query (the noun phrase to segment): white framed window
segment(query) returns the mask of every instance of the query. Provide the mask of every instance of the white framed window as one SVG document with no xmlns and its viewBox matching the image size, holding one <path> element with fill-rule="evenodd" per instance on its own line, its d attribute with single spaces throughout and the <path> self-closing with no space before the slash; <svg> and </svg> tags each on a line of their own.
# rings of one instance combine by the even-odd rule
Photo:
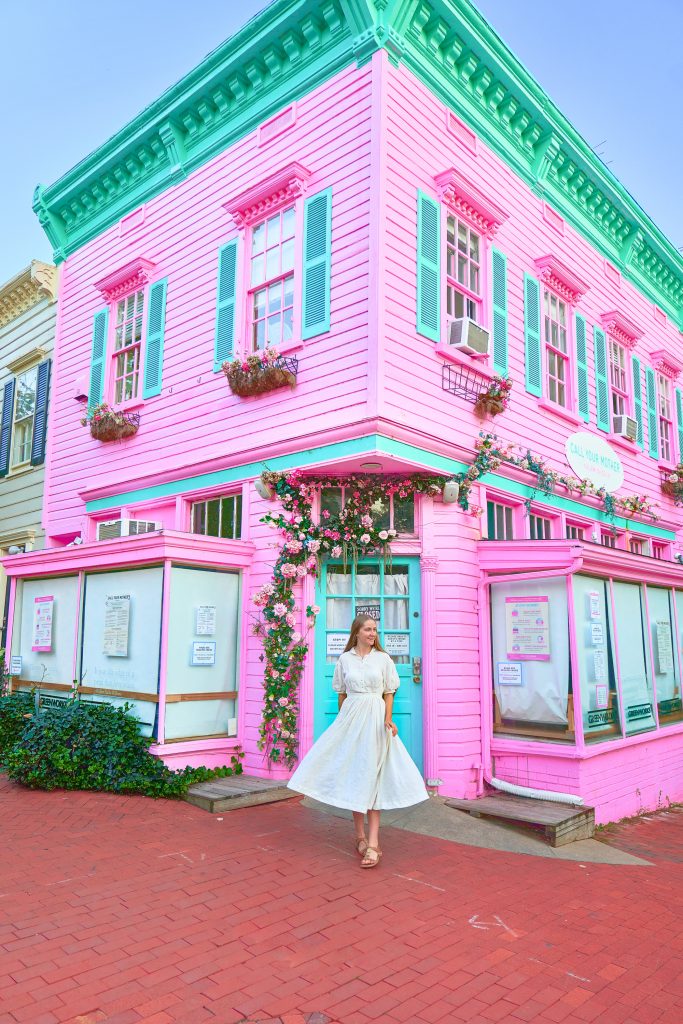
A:
<svg viewBox="0 0 683 1024">
<path fill-rule="evenodd" d="M 294 310 L 295 247 L 297 223 L 296 206 L 292 204 L 250 227 L 249 254 L 249 281 L 248 298 L 250 351 L 255 352 L 268 347 L 278 347 L 293 340 Z"/>
<path fill-rule="evenodd" d="M 643 555 L 647 554 L 647 542 L 643 539 L 631 537 L 629 539 L 629 551 L 634 554 Z"/>
<path fill-rule="evenodd" d="M 18 374 L 15 379 L 15 390 L 12 429 L 12 450 L 10 468 L 15 468 L 28 464 L 30 460 L 34 431 L 38 374 L 38 366 L 36 365 Z"/>
<path fill-rule="evenodd" d="M 543 338 L 545 350 L 546 394 L 550 401 L 564 408 L 571 408 L 571 375 L 572 371 L 570 349 L 569 321 L 567 310 L 567 303 L 548 288 L 543 289 Z"/>
<path fill-rule="evenodd" d="M 229 494 L 216 496 L 192 503 L 190 515 L 190 529 L 192 533 L 228 539 L 240 539 L 242 532 L 242 494 Z"/>
<path fill-rule="evenodd" d="M 446 224 L 446 285 L 447 319 L 452 320 L 467 317 L 478 323 L 483 323 L 483 298 L 482 265 L 484 256 L 482 236 L 464 221 L 448 212 Z"/>
<path fill-rule="evenodd" d="M 511 506 L 495 501 L 487 501 L 487 535 L 489 540 L 513 540 L 515 531 L 515 509 Z"/>
<path fill-rule="evenodd" d="M 552 522 L 550 518 L 545 517 L 534 514 L 529 514 L 529 526 L 530 538 L 540 540 L 550 539 L 552 535 Z"/>
<path fill-rule="evenodd" d="M 626 347 L 610 336 L 609 341 L 609 375 L 611 406 L 612 417 L 630 415 L 629 381 L 628 372 L 628 360 Z"/>
<path fill-rule="evenodd" d="M 583 541 L 585 538 L 585 526 L 568 522 L 566 524 L 566 539 L 579 540 Z"/>
<path fill-rule="evenodd" d="M 657 373 L 657 407 L 659 431 L 660 457 L 665 462 L 675 462 L 674 430 L 673 415 L 672 386 L 671 381 L 663 374 Z"/>
<path fill-rule="evenodd" d="M 138 289 L 113 304 L 114 323 L 113 342 L 113 350 L 110 356 L 109 379 L 109 389 L 110 401 L 119 406 L 135 401 L 141 396 L 141 374 L 144 331 L 145 289 Z"/>
</svg>

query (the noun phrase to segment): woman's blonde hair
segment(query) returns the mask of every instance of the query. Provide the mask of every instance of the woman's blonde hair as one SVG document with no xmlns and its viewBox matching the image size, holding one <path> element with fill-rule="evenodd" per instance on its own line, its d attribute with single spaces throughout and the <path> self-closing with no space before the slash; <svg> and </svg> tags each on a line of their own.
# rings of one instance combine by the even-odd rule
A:
<svg viewBox="0 0 683 1024">
<path fill-rule="evenodd" d="M 361 628 L 368 621 L 375 621 L 372 616 L 366 615 L 357 615 L 354 619 L 351 626 L 349 639 L 344 649 L 344 652 L 354 649 L 357 645 L 358 635 Z M 374 644 L 374 649 L 384 653 L 384 649 L 380 643 L 378 634 L 376 634 Z"/>
</svg>

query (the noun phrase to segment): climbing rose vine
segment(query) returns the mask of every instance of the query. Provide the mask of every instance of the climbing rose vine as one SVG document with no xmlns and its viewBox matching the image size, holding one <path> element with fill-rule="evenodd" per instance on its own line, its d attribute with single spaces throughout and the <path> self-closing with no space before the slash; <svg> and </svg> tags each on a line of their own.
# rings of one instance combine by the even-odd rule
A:
<svg viewBox="0 0 683 1024">
<path fill-rule="evenodd" d="M 261 614 L 253 630 L 262 641 L 264 654 L 264 705 L 258 745 L 272 763 L 283 763 L 291 767 L 297 757 L 298 733 L 298 688 L 308 650 L 308 635 L 320 610 L 315 604 L 305 608 L 305 627 L 298 628 L 301 610 L 297 604 L 294 586 L 308 576 L 317 577 L 324 556 L 355 564 L 361 556 L 378 554 L 385 559 L 390 556 L 390 547 L 397 530 L 383 527 L 382 519 L 392 495 L 404 500 L 420 494 L 435 494 L 441 491 L 447 477 L 422 474 L 396 475 L 304 476 L 300 470 L 287 473 L 263 473 L 262 480 L 275 494 L 281 507 L 265 515 L 261 520 L 278 531 L 281 541 L 280 551 L 274 566 L 271 580 L 254 593 L 253 600 Z M 313 517 L 314 499 L 322 488 L 342 488 L 345 495 L 344 507 L 336 513 L 324 508 L 317 523 Z"/>
</svg>

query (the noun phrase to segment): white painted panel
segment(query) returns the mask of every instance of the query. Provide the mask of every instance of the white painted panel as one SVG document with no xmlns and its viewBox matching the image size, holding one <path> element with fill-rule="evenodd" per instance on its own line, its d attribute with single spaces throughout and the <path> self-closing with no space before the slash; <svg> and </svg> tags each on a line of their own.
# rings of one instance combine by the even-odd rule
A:
<svg viewBox="0 0 683 1024">
<path fill-rule="evenodd" d="M 68 684 L 72 682 L 74 648 L 77 625 L 77 615 L 78 577 L 71 576 L 53 579 L 26 580 L 18 583 L 16 608 L 11 653 L 22 657 L 21 679 L 37 683 L 46 682 Z M 52 651 L 32 652 L 32 631 L 35 600 L 40 597 L 53 597 Z"/>
</svg>

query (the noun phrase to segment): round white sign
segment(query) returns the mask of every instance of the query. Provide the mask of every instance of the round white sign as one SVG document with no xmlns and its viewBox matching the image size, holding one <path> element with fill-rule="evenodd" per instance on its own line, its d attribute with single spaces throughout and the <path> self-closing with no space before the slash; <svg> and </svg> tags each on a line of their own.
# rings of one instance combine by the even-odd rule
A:
<svg viewBox="0 0 683 1024">
<path fill-rule="evenodd" d="M 624 470 L 620 459 L 609 443 L 602 438 L 584 431 L 578 431 L 566 439 L 566 458 L 572 470 L 579 479 L 589 481 L 597 488 L 603 488 L 608 492 L 614 492 L 622 486 L 624 479 Z"/>
</svg>

